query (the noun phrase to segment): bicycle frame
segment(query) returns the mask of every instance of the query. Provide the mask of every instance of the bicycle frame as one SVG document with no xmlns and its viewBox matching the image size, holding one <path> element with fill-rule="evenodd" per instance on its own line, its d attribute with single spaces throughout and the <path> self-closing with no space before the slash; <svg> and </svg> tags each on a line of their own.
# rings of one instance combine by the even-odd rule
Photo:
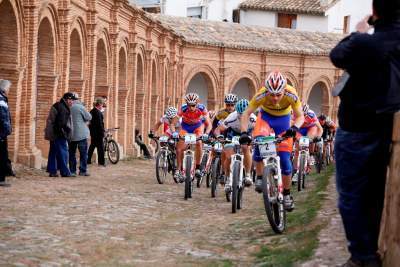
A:
<svg viewBox="0 0 400 267">
<path fill-rule="evenodd" d="M 232 138 L 232 143 L 234 146 L 234 153 L 231 157 L 230 168 L 230 177 L 229 182 L 230 180 L 230 184 L 232 187 L 233 177 L 233 170 L 235 162 L 240 162 L 240 166 L 242 166 L 242 168 L 240 170 L 240 174 L 238 184 L 239 188 L 242 188 L 243 186 L 243 171 L 244 157 L 241 152 L 241 146 L 239 142 L 239 137 L 236 137 L 236 136 Z"/>
<path fill-rule="evenodd" d="M 194 144 L 195 145 L 198 140 L 194 134 L 186 134 L 184 138 L 185 143 L 186 147 L 184 154 L 182 167 L 184 174 L 186 171 L 186 161 L 187 157 L 191 156 L 192 158 L 191 170 L 190 171 L 192 178 L 193 179 L 195 171 L 195 166 L 194 162 L 195 156 L 195 152 L 193 148 Z"/>
<path fill-rule="evenodd" d="M 300 159 L 302 155 L 305 155 L 305 166 L 303 167 L 307 167 L 309 159 L 309 148 L 310 142 L 308 137 L 303 136 L 303 137 L 300 138 L 298 144 L 299 142 L 299 154 L 297 160 L 297 169 L 300 169 Z"/>
</svg>

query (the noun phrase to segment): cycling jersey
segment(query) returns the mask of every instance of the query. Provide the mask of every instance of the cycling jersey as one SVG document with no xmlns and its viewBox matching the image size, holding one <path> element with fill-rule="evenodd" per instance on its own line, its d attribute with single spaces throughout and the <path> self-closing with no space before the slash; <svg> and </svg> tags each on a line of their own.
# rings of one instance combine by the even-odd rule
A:
<svg viewBox="0 0 400 267">
<path fill-rule="evenodd" d="M 233 111 L 225 120 L 223 120 L 221 124 L 225 126 L 224 127 L 233 131 L 236 135 L 240 135 L 241 131 L 240 116 L 237 111 Z M 249 118 L 248 126 L 248 130 L 252 130 L 254 127 L 257 117 L 253 114 L 251 114 Z"/>
<path fill-rule="evenodd" d="M 201 123 L 204 116 L 205 117 L 208 113 L 208 112 L 206 108 L 203 104 L 198 104 L 195 110 L 191 111 L 188 105 L 184 103 L 178 113 L 178 116 L 182 117 L 182 121 L 183 123 L 191 125 Z"/>
<path fill-rule="evenodd" d="M 301 108 L 301 102 L 299 98 L 295 89 L 287 84 L 283 97 L 279 103 L 275 105 L 266 97 L 270 94 L 265 87 L 261 88 L 257 94 L 253 97 L 249 104 L 250 108 L 257 109 L 259 106 L 263 110 L 271 115 L 276 116 L 282 116 L 290 114 L 292 108 Z"/>
<path fill-rule="evenodd" d="M 313 126 L 315 126 L 318 121 L 318 119 L 314 111 L 310 110 L 308 112 L 304 114 L 304 122 L 301 128 L 309 128 Z"/>
<path fill-rule="evenodd" d="M 336 131 L 336 124 L 332 121 L 324 121 L 326 122 L 322 125 L 323 131 L 322 137 L 325 141 L 330 136 Z"/>
<path fill-rule="evenodd" d="M 215 117 L 212 124 L 213 125 L 212 130 L 216 129 L 219 125 L 220 121 L 222 121 L 226 119 L 231 113 L 229 113 L 225 108 L 220 110 L 219 110 L 215 116 Z"/>
<path fill-rule="evenodd" d="M 160 123 L 162 123 L 163 127 L 163 129 L 164 133 L 170 136 L 172 135 L 171 128 L 170 130 L 171 119 L 167 118 L 165 115 L 160 118 Z M 175 125 L 175 130 L 178 131 L 181 125 L 180 122 L 180 120 L 178 120 Z"/>
</svg>

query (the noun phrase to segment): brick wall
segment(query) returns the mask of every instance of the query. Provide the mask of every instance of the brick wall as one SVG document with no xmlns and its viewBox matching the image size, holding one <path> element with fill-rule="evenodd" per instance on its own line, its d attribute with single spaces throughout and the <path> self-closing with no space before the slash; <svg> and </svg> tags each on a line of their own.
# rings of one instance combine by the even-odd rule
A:
<svg viewBox="0 0 400 267">
<path fill-rule="evenodd" d="M 10 150 L 15 152 L 15 160 L 38 167 L 42 157 L 47 155 L 47 142 L 43 140 L 43 129 L 50 106 L 67 90 L 78 91 L 89 109 L 95 96 L 108 96 L 108 107 L 106 113 L 106 127 L 122 127 L 117 136 L 120 143 L 128 153 L 134 153 L 133 144 L 133 132 L 136 127 L 144 135 L 161 115 L 167 105 L 180 105 L 190 80 L 201 72 L 207 84 L 210 108 L 219 108 L 223 103 L 224 94 L 231 91 L 238 81 L 245 78 L 252 92 L 259 88 L 267 72 L 277 68 L 284 72 L 295 85 L 302 96 L 306 96 L 316 82 L 324 82 L 330 90 L 337 74 L 328 57 L 269 53 L 265 52 L 189 44 L 159 24 L 144 16 L 142 12 L 127 5 L 127 1 L 99 0 L 82 1 L 50 0 L 27 1 L 15 0 L 0 0 L 0 77 L 13 80 L 14 87 L 10 95 L 10 104 L 13 118 L 15 133 L 11 138 Z M 324 97 L 324 105 L 331 113 L 335 112 L 332 99 Z"/>
</svg>

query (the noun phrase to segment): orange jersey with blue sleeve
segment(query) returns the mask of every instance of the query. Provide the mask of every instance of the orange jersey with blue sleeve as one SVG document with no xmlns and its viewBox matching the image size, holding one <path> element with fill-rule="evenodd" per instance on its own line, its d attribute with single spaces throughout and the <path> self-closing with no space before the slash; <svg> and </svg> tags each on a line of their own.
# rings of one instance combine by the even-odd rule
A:
<svg viewBox="0 0 400 267">
<path fill-rule="evenodd" d="M 289 85 L 287 85 L 282 99 L 278 104 L 273 104 L 271 100 L 267 97 L 270 93 L 268 91 L 265 87 L 261 88 L 257 94 L 253 97 L 249 103 L 249 106 L 254 109 L 260 108 L 266 112 L 274 116 L 282 116 L 290 114 L 291 110 L 294 108 L 301 108 L 301 102 L 299 98 L 295 89 Z"/>
<path fill-rule="evenodd" d="M 184 103 L 178 113 L 178 116 L 182 117 L 182 122 L 188 124 L 196 124 L 200 122 L 202 122 L 202 120 L 208 113 L 207 109 L 206 108 L 203 104 L 198 104 L 195 110 L 191 111 L 188 105 Z"/>
</svg>

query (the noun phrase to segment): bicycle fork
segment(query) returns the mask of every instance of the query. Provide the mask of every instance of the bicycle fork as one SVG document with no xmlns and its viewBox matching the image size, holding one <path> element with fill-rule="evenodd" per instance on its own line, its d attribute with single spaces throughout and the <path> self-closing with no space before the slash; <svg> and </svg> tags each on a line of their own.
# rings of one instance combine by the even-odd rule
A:
<svg viewBox="0 0 400 267">
<path fill-rule="evenodd" d="M 274 180 L 276 183 L 278 191 L 277 194 L 278 198 L 278 202 L 283 203 L 283 182 L 281 172 L 280 161 L 280 157 L 278 156 L 274 156 L 276 157 L 272 157 L 264 159 L 263 158 L 263 162 L 265 167 L 270 166 L 268 167 L 275 169 Z M 267 190 L 269 193 L 271 185 L 270 181 L 267 180 Z"/>
</svg>

